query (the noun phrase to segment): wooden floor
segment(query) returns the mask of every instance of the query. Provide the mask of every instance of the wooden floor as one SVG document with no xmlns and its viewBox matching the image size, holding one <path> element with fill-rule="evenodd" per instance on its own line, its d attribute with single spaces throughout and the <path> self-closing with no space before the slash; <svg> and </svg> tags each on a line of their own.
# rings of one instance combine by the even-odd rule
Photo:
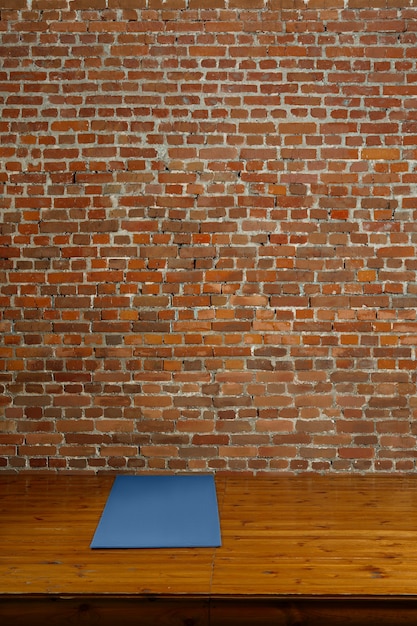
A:
<svg viewBox="0 0 417 626">
<path fill-rule="evenodd" d="M 417 477 L 304 476 L 300 477 L 220 477 L 216 479 L 222 535 L 222 548 L 134 550 L 90 550 L 89 545 L 113 481 L 111 476 L 49 475 L 0 475 L 0 623 L 4 626 L 47 626 L 81 624 L 96 625 L 209 626 L 257 626 L 390 625 L 417 624 Z"/>
</svg>

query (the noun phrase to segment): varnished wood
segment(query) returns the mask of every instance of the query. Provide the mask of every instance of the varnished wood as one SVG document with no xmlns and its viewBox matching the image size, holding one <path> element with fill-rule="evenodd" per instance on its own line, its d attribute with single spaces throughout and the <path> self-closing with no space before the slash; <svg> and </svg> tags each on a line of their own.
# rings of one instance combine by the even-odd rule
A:
<svg viewBox="0 0 417 626">
<path fill-rule="evenodd" d="M 90 550 L 89 545 L 112 484 L 111 476 L 64 475 L 0 475 L 0 616 L 3 623 L 28 624 L 27 615 L 31 615 L 31 624 L 94 623 L 105 625 L 116 623 L 115 614 L 122 616 L 125 624 L 161 624 L 199 626 L 296 624 L 344 626 L 348 624 L 417 624 L 417 480 L 412 477 L 337 476 L 269 477 L 222 476 L 216 479 L 222 534 L 222 548 L 134 550 Z"/>
<path fill-rule="evenodd" d="M 400 595 L 417 593 L 417 483 L 414 478 L 332 477 L 315 477 L 302 478 L 229 480 L 226 486 L 222 516 L 223 549 L 217 553 L 211 590 L 212 594 L 307 595 Z"/>
<path fill-rule="evenodd" d="M 2 546 L 0 560 L 0 588 L 3 593 L 92 594 L 189 594 L 208 595 L 209 591 L 214 550 L 91 550 L 89 546 L 112 484 L 112 478 L 68 476 L 64 477 L 17 477 L 6 480 L 1 476 L 0 523 Z"/>
</svg>

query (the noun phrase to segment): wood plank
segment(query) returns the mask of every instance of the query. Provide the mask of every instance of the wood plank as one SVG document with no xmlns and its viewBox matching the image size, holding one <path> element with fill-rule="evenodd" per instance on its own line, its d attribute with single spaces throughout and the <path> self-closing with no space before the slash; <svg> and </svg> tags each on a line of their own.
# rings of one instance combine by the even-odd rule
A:
<svg viewBox="0 0 417 626">
<path fill-rule="evenodd" d="M 228 478 L 222 514 L 223 549 L 217 551 L 211 591 L 213 595 L 262 595 L 287 596 L 298 595 L 313 596 L 322 595 L 381 596 L 393 594 L 417 594 L 417 546 L 414 540 L 417 526 L 417 490 L 415 482 L 407 478 L 329 477 L 291 477 L 285 480 L 259 477 L 242 479 Z"/>
<path fill-rule="evenodd" d="M 238 559 L 232 561 L 222 560 L 217 562 L 212 585 L 212 596 L 222 595 L 237 596 L 263 596 L 288 597 L 302 595 L 312 597 L 329 595 L 359 597 L 366 595 L 381 597 L 393 595 L 413 596 L 417 594 L 417 563 L 412 567 L 401 559 L 386 564 L 376 559 L 371 560 L 367 559 L 328 561 L 295 562 L 289 559 L 263 559 L 261 555 L 258 560 Z M 245 580 L 242 579 L 245 571 Z"/>
<path fill-rule="evenodd" d="M 148 600 L 135 597 L 95 598 L 86 597 L 81 602 L 74 598 L 41 598 L 0 599 L 0 615 L 3 623 L 15 626 L 62 626 L 66 625 L 89 626 L 113 626 L 120 624 L 127 626 L 210 626 L 416 626 L 417 601 L 400 599 L 336 599 L 332 598 L 310 599 L 271 599 L 261 598 L 245 599 L 237 598 L 206 600 L 157 598 Z"/>
<path fill-rule="evenodd" d="M 189 624 L 195 626 L 303 625 L 362 626 L 415 625 L 417 621 L 417 482 L 414 477 L 328 476 L 274 477 L 221 476 L 216 479 L 223 543 L 221 548 L 166 550 L 91 550 L 89 546 L 112 484 L 111 476 L 53 475 L 0 475 L 0 530 L 2 538 L 0 557 L 0 615 L 2 623 L 22 624 L 49 625 L 68 623 L 109 625 L 115 623 L 170 626 Z"/>
<path fill-rule="evenodd" d="M 214 556 L 214 548 L 170 550 L 91 550 L 89 546 L 112 484 L 110 477 L 86 477 L 76 476 L 54 477 L 35 477 L 0 479 L 0 531 L 2 538 L 2 548 L 0 556 L 0 588 L 2 593 L 91 594 L 191 594 L 209 595 L 212 564 Z"/>
<path fill-rule="evenodd" d="M 236 599 L 214 599 L 211 603 L 210 610 L 211 626 L 416 626 L 417 605 L 415 600 L 381 599 L 377 601 L 373 599 L 336 599 L 332 598 L 310 599 L 301 598 L 297 599 Z"/>
<path fill-rule="evenodd" d="M 190 597 L 182 598 L 169 598 L 158 597 L 154 598 L 122 597 L 87 597 L 81 600 L 72 597 L 6 598 L 0 599 L 0 615 L 3 624 L 17 626 L 62 626 L 70 625 L 85 626 L 139 626 L 205 626 L 209 626 L 209 600 L 194 599 Z"/>
</svg>

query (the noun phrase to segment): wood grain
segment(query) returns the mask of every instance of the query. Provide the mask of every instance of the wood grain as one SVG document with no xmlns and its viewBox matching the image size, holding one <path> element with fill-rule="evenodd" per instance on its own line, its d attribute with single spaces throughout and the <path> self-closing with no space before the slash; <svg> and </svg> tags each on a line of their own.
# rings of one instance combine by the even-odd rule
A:
<svg viewBox="0 0 417 626">
<path fill-rule="evenodd" d="M 383 626 L 396 616 L 393 624 L 417 624 L 417 483 L 413 477 L 335 476 L 263 477 L 223 476 L 216 478 L 222 536 L 222 548 L 131 550 L 90 550 L 89 545 L 112 485 L 111 476 L 53 475 L 0 475 L 0 528 L 2 543 L 0 554 L 0 617 L 19 626 L 31 614 L 31 624 L 85 623 L 112 624 L 118 611 L 126 624 L 187 624 L 191 626 L 269 624 L 350 625 L 367 623 Z"/>
<path fill-rule="evenodd" d="M 278 479 L 259 478 L 240 480 L 232 477 L 227 482 L 222 513 L 222 529 L 223 545 L 216 555 L 211 594 L 258 595 L 329 595 L 374 596 L 415 594 L 417 589 L 417 543 L 414 538 L 417 525 L 417 491 L 415 481 L 409 478 L 327 477 L 314 477 Z"/>
<path fill-rule="evenodd" d="M 15 478 L 8 480 L 1 476 L 0 523 L 2 546 L 0 561 L 0 587 L 3 593 L 93 594 L 209 594 L 214 549 L 150 550 L 91 550 L 89 546 L 112 484 L 112 479 L 107 477 L 41 477 Z"/>
</svg>

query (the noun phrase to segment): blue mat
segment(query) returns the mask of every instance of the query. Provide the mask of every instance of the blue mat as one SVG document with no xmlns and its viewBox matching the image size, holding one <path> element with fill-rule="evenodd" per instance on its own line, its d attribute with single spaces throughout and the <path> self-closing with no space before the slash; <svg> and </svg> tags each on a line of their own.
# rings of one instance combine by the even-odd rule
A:
<svg viewBox="0 0 417 626">
<path fill-rule="evenodd" d="M 116 477 L 90 547 L 94 549 L 101 548 L 159 548 L 194 547 L 216 547 L 221 545 L 220 527 L 215 484 L 213 476 L 209 475 L 149 475 L 133 476 L 125 475 Z"/>
</svg>

